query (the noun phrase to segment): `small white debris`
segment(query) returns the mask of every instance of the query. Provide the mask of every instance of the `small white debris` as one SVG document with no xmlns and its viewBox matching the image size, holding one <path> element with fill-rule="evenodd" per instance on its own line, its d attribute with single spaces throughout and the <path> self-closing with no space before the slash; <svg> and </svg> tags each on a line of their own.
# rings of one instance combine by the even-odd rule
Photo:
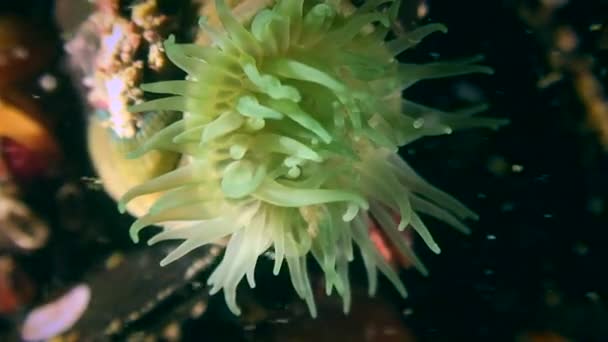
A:
<svg viewBox="0 0 608 342">
<path fill-rule="evenodd" d="M 602 30 L 603 26 L 602 24 L 594 23 L 596 24 L 591 24 L 589 28 L 589 30 L 593 32 L 594 31 L 598 31 Z"/>
<path fill-rule="evenodd" d="M 596 292 L 592 291 L 585 293 L 585 297 L 586 297 L 593 302 L 599 302 L 600 298 L 600 295 Z"/>
<path fill-rule="evenodd" d="M 20 46 L 18 46 L 12 49 L 12 54 L 14 58 L 24 60 L 28 58 L 30 54 L 28 50 L 24 47 Z"/>
<path fill-rule="evenodd" d="M 56 77 L 50 74 L 45 74 L 40 77 L 38 81 L 39 85 L 42 89 L 48 93 L 52 92 L 57 89 L 58 82 Z"/>
<path fill-rule="evenodd" d="M 513 164 L 511 168 L 513 173 L 519 173 L 523 171 L 524 169 L 525 168 L 521 165 L 517 164 Z"/>
<path fill-rule="evenodd" d="M 190 313 L 192 319 L 195 319 L 201 316 L 206 312 L 207 308 L 207 304 L 203 301 L 198 301 L 192 308 Z"/>
<path fill-rule="evenodd" d="M 429 12 L 429 7 L 426 2 L 421 2 L 417 8 L 417 16 L 420 20 L 421 19 L 427 16 Z"/>
<path fill-rule="evenodd" d="M 506 202 L 501 205 L 500 210 L 503 212 L 510 212 L 514 210 L 515 208 L 515 204 L 511 202 Z"/>
</svg>

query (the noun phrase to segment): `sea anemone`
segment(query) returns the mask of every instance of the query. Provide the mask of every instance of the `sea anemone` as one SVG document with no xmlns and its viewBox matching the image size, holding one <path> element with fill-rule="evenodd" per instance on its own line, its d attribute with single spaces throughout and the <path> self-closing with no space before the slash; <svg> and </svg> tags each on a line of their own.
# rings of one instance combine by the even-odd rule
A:
<svg viewBox="0 0 608 342">
<path fill-rule="evenodd" d="M 137 157 L 156 149 L 178 152 L 184 156 L 179 168 L 130 189 L 118 203 L 122 211 L 133 198 L 152 193 L 163 192 L 147 214 L 136 220 L 129 233 L 136 243 L 140 229 L 150 225 L 164 226 L 163 231 L 151 238 L 149 244 L 167 240 L 184 241 L 160 262 L 164 266 L 198 247 L 229 238 L 223 258 L 208 280 L 213 294 L 223 290 L 228 307 L 234 314 L 241 314 L 236 299 L 237 286 L 244 277 L 251 287 L 255 286 L 254 272 L 258 258 L 269 250 L 273 250 L 275 275 L 286 261 L 294 289 L 307 304 L 312 316 L 317 314 L 307 268 L 307 259 L 310 253 L 323 271 L 328 295 L 334 289 L 343 299 L 345 313 L 350 307 L 349 263 L 354 259 L 357 246 L 368 274 L 370 296 L 376 291 L 378 269 L 405 297 L 406 291 L 398 275 L 381 256 L 368 237 L 372 219 L 400 251 L 408 255 L 422 272 L 427 272 L 405 241 L 400 231 L 414 229 L 434 253 L 441 251 L 418 214 L 430 215 L 465 233 L 469 231 L 463 220 L 477 218 L 473 212 L 417 175 L 398 155 L 398 148 L 421 137 L 448 134 L 455 129 L 477 127 L 498 127 L 502 120 L 470 117 L 481 108 L 447 113 L 402 99 L 402 91 L 419 80 L 475 73 L 491 73 L 491 68 L 474 64 L 478 59 L 422 64 L 402 64 L 395 57 L 433 32 L 446 32 L 442 24 L 431 24 L 387 41 L 401 1 L 373 0 L 350 10 L 339 1 L 305 0 L 277 0 L 260 8 L 253 17 L 241 23 L 223 0 L 216 0 L 215 5 L 223 30 L 214 29 L 203 17 L 199 25 L 212 41 L 209 45 L 179 44 L 171 36 L 163 45 L 170 60 L 187 73 L 186 79 L 147 84 L 142 88 L 148 92 L 174 95 L 137 104 L 130 110 L 139 112 L 182 111 L 183 117 L 147 139 L 131 156 Z"/>
</svg>

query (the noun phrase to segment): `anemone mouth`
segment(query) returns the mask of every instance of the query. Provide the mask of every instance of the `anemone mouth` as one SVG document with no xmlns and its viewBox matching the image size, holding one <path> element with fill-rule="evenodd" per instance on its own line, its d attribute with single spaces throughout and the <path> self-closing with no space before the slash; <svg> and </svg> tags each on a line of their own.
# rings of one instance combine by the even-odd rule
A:
<svg viewBox="0 0 608 342">
<path fill-rule="evenodd" d="M 174 151 L 190 157 L 190 163 L 131 189 L 120 201 L 120 207 L 142 194 L 164 192 L 149 212 L 134 223 L 130 232 L 135 242 L 139 231 L 148 225 L 164 224 L 165 230 L 148 242 L 185 240 L 160 263 L 166 264 L 202 245 L 230 237 L 223 260 L 209 279 L 213 293 L 223 290 L 229 308 L 237 315 L 240 311 L 236 303 L 236 287 L 244 277 L 254 287 L 254 270 L 258 257 L 271 247 L 275 252 L 275 274 L 286 261 L 296 293 L 306 301 L 313 317 L 316 312 L 306 266 L 307 257 L 310 253 L 325 272 L 327 294 L 334 289 L 344 298 L 344 310 L 348 311 L 350 304 L 348 265 L 353 258 L 353 245 L 358 245 L 370 279 L 370 293 L 375 292 L 377 271 L 383 272 L 404 296 L 405 289 L 396 273 L 379 255 L 368 236 L 369 220 L 377 221 L 396 247 L 411 258 L 422 272 L 427 271 L 404 241 L 399 230 L 414 229 L 434 253 L 441 251 L 417 213 L 431 215 L 464 232 L 469 230 L 461 221 L 477 217 L 471 211 L 418 176 L 396 153 L 400 146 L 422 137 L 450 133 L 453 129 L 475 127 L 499 127 L 501 120 L 470 117 L 479 107 L 454 115 L 400 99 L 401 91 L 419 80 L 478 72 L 489 73 L 489 68 L 474 64 L 477 59 L 416 65 L 398 63 L 394 57 L 431 33 L 445 31 L 444 25 L 430 24 L 386 43 L 384 38 L 396 16 L 400 1 L 369 1 L 351 13 L 345 14 L 326 1 L 279 0 L 272 6 L 259 10 L 247 25 L 240 24 L 223 0 L 216 0 L 216 9 L 224 31 L 214 30 L 202 19 L 200 25 L 213 42 L 208 46 L 176 43 L 172 37 L 164 44 L 168 57 L 188 74 L 187 79 L 147 84 L 145 91 L 174 95 L 133 106 L 132 111 L 171 110 L 185 112 L 182 119 L 161 130 L 142 144 L 132 155 L 137 156 L 156 149 Z M 185 221 L 179 228 L 171 228 L 170 222 Z M 393 222 L 393 213 L 399 214 L 400 222 Z"/>
</svg>

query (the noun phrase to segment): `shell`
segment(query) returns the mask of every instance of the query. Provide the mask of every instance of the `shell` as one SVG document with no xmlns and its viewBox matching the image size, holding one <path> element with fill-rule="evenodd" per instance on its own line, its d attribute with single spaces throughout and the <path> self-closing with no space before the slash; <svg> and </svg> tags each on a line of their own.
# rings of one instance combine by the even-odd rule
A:
<svg viewBox="0 0 608 342">
<path fill-rule="evenodd" d="M 68 291 L 60 297 L 53 301 L 36 308 L 29 312 L 25 320 L 21 329 L 21 338 L 25 341 L 36 341 L 49 340 L 67 331 L 79 320 L 86 310 L 91 299 L 91 291 L 88 285 L 84 284 L 79 284 Z"/>
</svg>

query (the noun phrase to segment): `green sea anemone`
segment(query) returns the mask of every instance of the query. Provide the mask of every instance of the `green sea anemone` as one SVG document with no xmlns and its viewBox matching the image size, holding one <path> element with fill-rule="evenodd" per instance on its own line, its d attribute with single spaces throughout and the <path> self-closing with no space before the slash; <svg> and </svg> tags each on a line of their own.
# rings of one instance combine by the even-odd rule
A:
<svg viewBox="0 0 608 342">
<path fill-rule="evenodd" d="M 259 9 L 252 18 L 242 23 L 234 17 L 224 0 L 215 0 L 216 10 L 224 30 L 216 30 L 203 18 L 199 25 L 212 41 L 208 46 L 177 43 L 172 36 L 164 45 L 169 59 L 188 74 L 185 80 L 164 81 L 145 85 L 144 91 L 174 95 L 134 105 L 132 111 L 183 111 L 183 118 L 148 138 L 131 156 L 136 157 L 155 149 L 179 152 L 184 156 L 181 167 L 133 188 L 121 198 L 120 207 L 139 196 L 157 192 L 163 193 L 146 214 L 131 226 L 131 238 L 137 242 L 139 230 L 150 225 L 162 225 L 164 230 L 149 240 L 149 245 L 166 240 L 184 240 L 160 264 L 166 265 L 198 247 L 229 238 L 223 259 L 208 280 L 213 294 L 223 289 L 228 308 L 235 314 L 241 313 L 236 301 L 236 288 L 244 277 L 251 287 L 255 286 L 254 272 L 258 258 L 270 249 L 274 252 L 274 274 L 278 273 L 286 260 L 294 290 L 307 303 L 312 317 L 317 315 L 307 268 L 307 259 L 310 253 L 324 272 L 327 294 L 334 289 L 343 297 L 345 313 L 350 307 L 349 263 L 355 256 L 354 246 L 358 247 L 369 277 L 370 296 L 376 291 L 378 270 L 386 276 L 403 296 L 407 292 L 397 274 L 381 256 L 368 236 L 372 219 L 400 251 L 408 256 L 422 272 L 427 272 L 405 241 L 400 231 L 413 228 L 433 252 L 441 251 L 418 214 L 430 215 L 466 233 L 470 230 L 461 221 L 476 218 L 475 214 L 450 196 L 432 186 L 415 173 L 398 155 L 398 148 L 421 137 L 448 134 L 457 129 L 476 127 L 499 127 L 501 120 L 470 117 L 481 108 L 447 113 L 402 99 L 402 91 L 419 80 L 475 73 L 492 73 L 490 68 L 474 64 L 476 59 L 418 65 L 399 63 L 395 57 L 433 32 L 446 32 L 445 26 L 433 23 L 387 41 L 401 1 L 380 0 L 368 1 L 358 8 L 344 11 L 343 2 L 326 0 L 277 0 Z"/>
</svg>

